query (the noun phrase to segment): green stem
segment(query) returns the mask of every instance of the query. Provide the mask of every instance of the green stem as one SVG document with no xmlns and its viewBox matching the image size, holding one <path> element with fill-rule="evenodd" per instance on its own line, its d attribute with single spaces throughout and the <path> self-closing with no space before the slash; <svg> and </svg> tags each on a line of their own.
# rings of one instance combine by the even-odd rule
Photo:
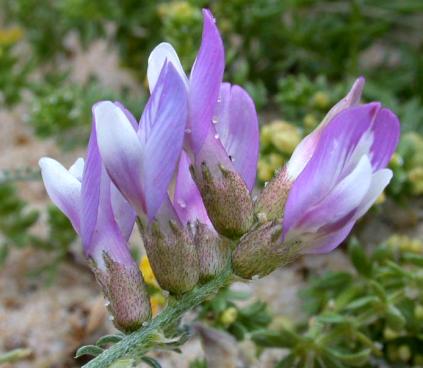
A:
<svg viewBox="0 0 423 368">
<path fill-rule="evenodd" d="M 159 333 L 164 330 L 180 317 L 186 312 L 192 309 L 214 294 L 221 288 L 229 284 L 232 276 L 232 271 L 228 269 L 210 281 L 181 296 L 176 302 L 166 308 L 146 326 L 126 336 L 120 341 L 86 364 L 82 368 L 106 368 L 120 358 L 133 358 L 137 360 L 152 346 Z"/>
</svg>

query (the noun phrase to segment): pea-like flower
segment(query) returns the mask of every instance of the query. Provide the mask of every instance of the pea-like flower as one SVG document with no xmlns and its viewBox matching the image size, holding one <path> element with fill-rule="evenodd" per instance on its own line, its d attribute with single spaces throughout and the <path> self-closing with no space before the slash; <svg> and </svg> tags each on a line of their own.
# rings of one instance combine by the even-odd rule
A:
<svg viewBox="0 0 423 368">
<path fill-rule="evenodd" d="M 238 273 L 245 277 L 267 274 L 280 264 L 289 261 L 292 257 L 302 253 L 326 253 L 337 247 L 347 236 L 358 219 L 365 214 L 391 180 L 392 172 L 386 167 L 398 143 L 400 130 L 398 118 L 388 109 L 384 108 L 377 102 L 359 105 L 358 101 L 364 80 L 359 79 L 346 99 L 342 100 L 328 115 L 320 126 L 300 143 L 286 167 L 263 191 L 263 197 L 258 201 L 264 224 L 243 238 L 234 255 L 234 266 Z M 260 264 L 253 265 L 254 252 L 259 252 L 262 257 Z M 275 201 L 283 202 L 277 206 L 274 205 Z"/>
<path fill-rule="evenodd" d="M 85 255 L 90 259 L 90 263 L 98 281 L 102 287 L 115 323 L 116 327 L 125 331 L 131 331 L 140 327 L 142 323 L 149 318 L 151 314 L 149 301 L 143 279 L 136 263 L 131 256 L 127 242 L 134 226 L 135 214 L 133 210 L 117 189 L 112 183 L 101 160 L 98 149 L 95 126 L 94 122 L 88 148 L 86 164 L 82 158 L 78 159 L 68 171 L 58 162 L 50 158 L 41 158 L 40 165 L 44 184 L 51 199 L 70 220 L 74 228 L 81 238 Z M 120 105 L 114 105 L 118 110 Z"/>
<path fill-rule="evenodd" d="M 204 25 L 201 46 L 189 77 L 186 76 L 176 53 L 171 44 L 163 43 L 157 46 L 150 55 L 147 75 L 151 92 L 156 88 L 157 77 L 166 60 L 171 62 L 184 80 L 189 99 L 189 117 L 185 133 L 185 148 L 190 157 L 193 168 L 194 178 L 202 195 L 204 203 L 211 221 L 218 232 L 230 238 L 238 238 L 249 229 L 253 221 L 253 206 L 250 194 L 255 181 L 258 153 L 258 120 L 253 101 L 241 87 L 222 82 L 224 66 L 224 51 L 221 37 L 210 12 L 203 9 Z"/>
</svg>

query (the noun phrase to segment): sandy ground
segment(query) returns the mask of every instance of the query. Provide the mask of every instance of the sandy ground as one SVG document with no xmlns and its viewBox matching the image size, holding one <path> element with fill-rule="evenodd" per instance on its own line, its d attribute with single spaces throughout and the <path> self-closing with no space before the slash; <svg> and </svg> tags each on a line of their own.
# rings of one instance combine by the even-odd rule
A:
<svg viewBox="0 0 423 368">
<path fill-rule="evenodd" d="M 115 331 L 105 310 L 104 302 L 89 270 L 80 261 L 80 247 L 75 243 L 76 260 L 62 263 L 53 284 L 47 287 L 43 278 L 36 275 L 27 275 L 49 255 L 29 249 L 13 252 L 0 272 L 0 352 L 22 347 L 31 349 L 32 353 L 29 359 L 6 367 L 26 368 L 69 367 L 79 367 L 84 361 L 74 361 L 73 356 L 76 349 L 83 344 L 93 343 L 99 336 Z M 303 285 L 304 267 L 318 273 L 331 269 L 345 269 L 348 265 L 344 252 L 337 250 L 330 255 L 309 257 L 283 269 L 278 270 L 266 278 L 249 283 L 236 283 L 235 288 L 250 291 L 254 297 L 267 302 L 274 313 L 285 315 L 293 319 L 299 318 L 300 302 L 296 293 Z M 52 140 L 41 141 L 34 138 L 30 128 L 24 122 L 27 107 L 24 103 L 10 111 L 0 111 L 0 169 L 36 167 L 39 158 L 46 155 L 54 157 L 69 166 L 83 151 L 62 153 Z M 135 94 L 140 87 L 133 82 L 129 74 L 119 68 L 116 56 L 104 42 L 97 42 L 86 52 L 81 52 L 76 44 L 74 60 L 67 61 L 72 68 L 72 79 L 83 81 L 94 73 L 107 87 L 118 87 L 123 84 L 131 86 Z M 189 360 L 204 355 L 199 340 L 195 338 L 183 347 L 184 354 L 158 353 L 157 357 L 164 367 L 187 367 Z M 242 367 L 272 367 L 281 351 L 267 351 L 257 362 L 251 355 L 251 347 L 247 342 L 230 350 Z M 43 208 L 48 199 L 41 183 L 36 181 L 19 184 L 20 194 L 35 207 Z M 398 216 L 397 220 L 377 221 L 364 227 L 362 234 L 373 242 L 385 237 L 389 233 L 392 222 L 399 223 L 410 216 L 406 213 Z M 422 234 L 421 225 L 419 230 L 411 230 L 417 234 Z M 36 231 L 43 231 L 43 225 Z"/>
</svg>

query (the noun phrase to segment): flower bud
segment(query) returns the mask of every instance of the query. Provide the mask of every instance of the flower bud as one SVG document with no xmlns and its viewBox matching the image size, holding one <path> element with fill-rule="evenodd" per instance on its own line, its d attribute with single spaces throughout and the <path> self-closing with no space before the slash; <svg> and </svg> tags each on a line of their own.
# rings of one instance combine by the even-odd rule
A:
<svg viewBox="0 0 423 368">
<path fill-rule="evenodd" d="M 157 221 L 152 224 L 150 230 L 142 231 L 144 238 L 144 245 L 153 270 L 157 280 L 161 288 L 175 294 L 181 294 L 190 290 L 197 284 L 199 277 L 199 264 L 196 251 L 195 246 L 191 238 L 186 229 L 180 227 L 172 220 L 170 220 L 168 228 L 164 229 L 160 227 Z"/>
<path fill-rule="evenodd" d="M 257 276 L 262 277 L 270 273 L 278 267 L 288 263 L 298 254 L 298 247 L 293 244 L 288 245 L 281 242 L 282 227 L 280 223 L 270 221 L 261 225 L 244 236 L 236 247 L 232 257 L 232 265 L 235 274 L 246 279 L 250 279 Z"/>
<path fill-rule="evenodd" d="M 267 221 L 275 220 L 279 220 L 283 218 L 283 213 L 285 205 L 292 182 L 289 179 L 286 173 L 286 170 L 282 170 L 265 186 L 255 204 L 255 212 L 257 217 L 264 217 Z"/>
<path fill-rule="evenodd" d="M 193 176 L 200 190 L 208 215 L 216 230 L 221 234 L 231 239 L 235 239 L 240 237 L 248 231 L 252 224 L 253 220 L 253 205 L 249 191 L 240 175 L 234 171 L 226 169 L 223 165 L 219 165 L 216 169 L 210 170 L 206 163 L 202 162 L 200 169 L 202 174 L 193 173 Z"/>
<path fill-rule="evenodd" d="M 144 321 L 150 319 L 151 315 L 151 310 L 148 293 L 147 293 L 143 278 L 136 263 L 128 264 L 120 263 L 110 258 L 111 257 L 104 251 L 103 256 L 105 264 L 105 269 L 97 267 L 94 262 L 91 262 L 91 267 L 95 275 L 98 282 L 101 286 L 105 296 L 108 301 L 107 305 L 109 310 L 113 317 L 113 322 L 116 327 L 125 332 L 131 332 L 139 329 Z"/>
<path fill-rule="evenodd" d="M 206 225 L 199 222 L 197 222 L 195 232 L 195 241 L 199 261 L 200 277 L 200 281 L 204 282 L 212 278 L 225 269 L 229 262 L 231 253 L 230 240 L 219 236 L 216 232 Z"/>
</svg>

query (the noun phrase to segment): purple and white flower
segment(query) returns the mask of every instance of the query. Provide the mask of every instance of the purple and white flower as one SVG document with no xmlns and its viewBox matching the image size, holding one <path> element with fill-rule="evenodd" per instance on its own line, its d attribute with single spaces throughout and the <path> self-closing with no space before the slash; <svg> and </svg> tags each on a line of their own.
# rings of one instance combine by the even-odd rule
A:
<svg viewBox="0 0 423 368">
<path fill-rule="evenodd" d="M 382 107 L 380 103 L 371 103 L 347 108 L 336 114 L 322 129 L 310 159 L 308 151 L 303 159 L 307 162 L 302 170 L 295 169 L 296 177 L 289 192 L 284 212 L 282 241 L 289 243 L 297 243 L 305 253 L 326 253 L 338 246 L 348 235 L 356 221 L 366 213 L 391 180 L 393 172 L 386 167 L 398 143 L 400 130 L 398 118 L 388 109 Z M 288 174 L 294 165 L 288 163 Z"/>
<path fill-rule="evenodd" d="M 85 255 L 92 261 L 92 268 L 109 302 L 109 307 L 114 317 L 114 322 L 117 327 L 125 331 L 136 330 L 151 314 L 148 296 L 138 266 L 131 256 L 128 246 L 128 240 L 133 228 L 135 220 L 135 213 L 128 203 L 112 183 L 105 169 L 98 150 L 95 126 L 94 122 L 89 143 L 86 162 L 81 158 L 68 170 L 52 158 L 42 158 L 39 163 L 45 187 L 51 199 L 68 218 L 81 239 Z"/>
<path fill-rule="evenodd" d="M 382 107 L 380 103 L 359 104 L 364 82 L 364 78 L 358 78 L 348 95 L 331 109 L 321 124 L 298 145 L 286 166 L 263 190 L 255 206 L 256 216 L 260 225 L 242 238 L 233 255 L 233 266 L 237 274 L 248 279 L 255 275 L 264 276 L 277 267 L 304 253 L 325 253 L 334 249 L 347 237 L 357 220 L 366 213 L 391 180 L 392 172 L 386 167 L 398 143 L 400 131 L 399 119 L 388 109 Z"/>
<path fill-rule="evenodd" d="M 195 179 L 202 194 L 204 203 L 211 221 L 219 232 L 230 237 L 238 237 L 247 231 L 253 220 L 252 202 L 249 193 L 254 187 L 258 155 L 258 120 L 253 101 L 241 87 L 222 82 L 224 67 L 224 52 L 222 40 L 211 13 L 207 10 L 203 10 L 204 24 L 201 47 L 188 78 L 184 72 L 176 52 L 170 44 L 164 43 L 157 46 L 150 55 L 147 75 L 151 92 L 156 88 L 157 77 L 166 60 L 174 65 L 185 85 L 189 98 L 189 117 L 185 133 L 185 146 L 195 171 Z"/>
</svg>

